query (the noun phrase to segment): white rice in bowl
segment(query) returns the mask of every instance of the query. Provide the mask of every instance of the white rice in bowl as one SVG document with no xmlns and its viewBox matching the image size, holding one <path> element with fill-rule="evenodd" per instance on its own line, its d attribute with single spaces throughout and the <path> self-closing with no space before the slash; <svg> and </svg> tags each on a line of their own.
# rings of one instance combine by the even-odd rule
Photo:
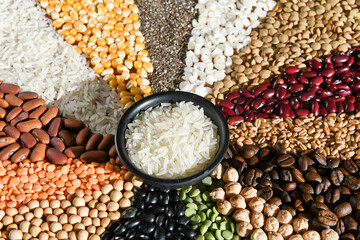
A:
<svg viewBox="0 0 360 240">
<path fill-rule="evenodd" d="M 128 124 L 128 128 L 125 133 L 126 147 L 129 157 L 137 168 L 148 174 L 153 176 L 171 179 L 188 176 L 205 168 L 215 156 L 218 148 L 219 140 L 217 126 L 213 124 L 210 118 L 204 114 L 204 110 L 190 102 L 179 102 L 175 104 L 162 104 L 154 108 L 151 108 L 138 114 L 132 122 Z"/>
</svg>

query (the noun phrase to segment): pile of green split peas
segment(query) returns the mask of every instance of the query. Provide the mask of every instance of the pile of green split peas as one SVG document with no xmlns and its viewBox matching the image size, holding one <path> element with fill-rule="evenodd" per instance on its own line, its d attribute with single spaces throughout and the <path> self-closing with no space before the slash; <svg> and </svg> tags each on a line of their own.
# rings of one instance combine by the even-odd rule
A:
<svg viewBox="0 0 360 240">
<path fill-rule="evenodd" d="M 212 202 L 209 194 L 214 188 L 219 187 L 224 185 L 224 183 L 220 182 L 214 185 L 211 177 L 207 177 L 201 181 L 203 182 L 195 187 L 190 186 L 186 188 L 180 189 L 180 198 L 186 205 L 185 215 L 190 218 L 191 223 L 194 230 L 198 230 L 201 234 L 196 237 L 196 240 L 239 240 L 242 238 L 236 234 L 235 229 L 235 224 L 231 218 L 227 216 L 222 216 L 217 209 L 216 204 Z"/>
</svg>

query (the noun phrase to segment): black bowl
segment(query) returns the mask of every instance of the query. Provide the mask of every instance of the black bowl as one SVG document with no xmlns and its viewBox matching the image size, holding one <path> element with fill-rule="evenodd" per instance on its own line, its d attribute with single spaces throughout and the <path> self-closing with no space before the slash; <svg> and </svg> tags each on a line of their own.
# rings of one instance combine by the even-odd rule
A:
<svg viewBox="0 0 360 240">
<path fill-rule="evenodd" d="M 115 143 L 117 152 L 122 162 L 128 169 L 145 182 L 158 187 L 167 188 L 176 188 L 188 186 L 197 183 L 210 174 L 223 159 L 227 151 L 229 143 L 229 131 L 228 126 L 220 110 L 209 101 L 202 97 L 191 93 L 179 91 L 172 91 L 170 92 L 164 92 L 152 95 L 141 100 L 129 108 L 122 117 L 118 125 L 115 137 Z M 205 168 L 191 175 L 185 177 L 173 179 L 161 178 L 152 176 L 145 173 L 136 167 L 132 162 L 127 152 L 126 147 L 125 132 L 129 123 L 131 123 L 138 113 L 146 110 L 151 107 L 159 106 L 162 103 L 171 103 L 182 102 L 180 101 L 192 102 L 196 105 L 204 109 L 204 114 L 211 118 L 212 122 L 218 127 L 219 144 L 217 152 L 215 156 Z"/>
</svg>

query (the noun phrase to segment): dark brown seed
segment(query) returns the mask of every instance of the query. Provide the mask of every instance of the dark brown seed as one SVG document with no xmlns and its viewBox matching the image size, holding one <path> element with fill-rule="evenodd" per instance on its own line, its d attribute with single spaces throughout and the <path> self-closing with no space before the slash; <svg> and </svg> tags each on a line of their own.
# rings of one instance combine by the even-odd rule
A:
<svg viewBox="0 0 360 240">
<path fill-rule="evenodd" d="M 15 95 L 19 93 L 20 89 L 20 87 L 18 85 L 6 83 L 2 83 L 0 86 L 0 91 L 4 93 L 10 93 Z"/>
<path fill-rule="evenodd" d="M 340 235 L 345 232 L 345 226 L 343 220 L 339 219 L 337 223 L 334 227 L 334 230 Z"/>
<path fill-rule="evenodd" d="M 50 137 L 56 137 L 58 133 L 61 123 L 61 119 L 62 118 L 58 117 L 54 119 L 53 119 L 49 126 L 48 131 L 47 131 Z"/>
<path fill-rule="evenodd" d="M 317 220 L 318 218 L 319 222 L 327 226 L 335 226 L 338 220 L 337 216 L 332 212 L 328 210 L 320 210 L 317 215 Z"/>
<path fill-rule="evenodd" d="M 50 142 L 50 138 L 48 134 L 42 129 L 34 129 L 32 132 L 33 136 L 39 141 L 42 143 L 47 144 L 51 143 Z"/>
<path fill-rule="evenodd" d="M 358 172 L 358 167 L 354 161 L 350 159 L 348 160 L 346 160 L 342 163 L 344 163 L 344 167 L 349 173 L 354 174 L 357 172 Z"/>
<path fill-rule="evenodd" d="M 258 147 L 252 146 L 246 146 L 242 148 L 242 156 L 246 159 L 248 159 L 256 155 L 259 149 Z"/>
<path fill-rule="evenodd" d="M 352 233 L 358 232 L 358 227 L 359 225 L 357 221 L 351 216 L 346 216 L 344 219 L 344 223 L 346 231 L 349 232 L 354 232 Z"/>
<path fill-rule="evenodd" d="M 262 198 L 266 201 L 267 201 L 273 197 L 273 190 L 269 187 L 265 187 L 261 188 L 257 193 L 259 198 L 260 197 Z"/>
<path fill-rule="evenodd" d="M 30 152 L 31 151 L 27 148 L 22 148 L 16 152 L 12 155 L 11 160 L 13 163 L 17 163 L 22 161 L 26 159 L 28 156 Z"/>
<path fill-rule="evenodd" d="M 14 143 L 1 150 L 0 155 L 0 160 L 8 160 L 12 154 L 16 151 L 21 147 L 20 144 L 16 143 Z"/>
<path fill-rule="evenodd" d="M 301 156 L 298 160 L 299 168 L 300 171 L 306 171 L 308 170 L 309 162 L 312 161 L 309 157 L 305 156 Z"/>
<path fill-rule="evenodd" d="M 38 98 L 38 94 L 34 92 L 24 91 L 26 92 L 22 92 L 17 95 L 17 97 L 18 97 L 23 100 L 29 100 L 33 99 Z"/>
<path fill-rule="evenodd" d="M 88 141 L 85 147 L 86 150 L 88 151 L 97 149 L 98 146 L 103 138 L 104 137 L 100 134 L 95 134 L 91 136 Z"/>
<path fill-rule="evenodd" d="M 17 140 L 17 138 L 18 140 L 21 134 L 19 130 L 13 126 L 9 125 L 8 125 L 4 128 L 4 132 L 9 136 Z"/>
<path fill-rule="evenodd" d="M 31 148 L 35 146 L 37 142 L 33 135 L 29 133 L 22 133 L 20 137 L 21 142 L 28 148 Z"/>
<path fill-rule="evenodd" d="M 311 185 L 308 183 L 302 183 L 298 184 L 299 188 L 303 193 L 314 194 L 314 190 L 312 186 L 313 185 Z"/>
<path fill-rule="evenodd" d="M 291 182 L 289 183 L 285 183 L 284 188 L 284 190 L 288 192 L 293 191 L 295 190 L 297 186 L 296 182 Z"/>
<path fill-rule="evenodd" d="M 336 214 L 338 218 L 342 218 L 350 214 L 351 214 L 352 210 L 352 208 L 349 202 L 343 202 L 345 203 L 341 203 L 337 205 L 334 209 L 334 213 Z"/>
<path fill-rule="evenodd" d="M 326 192 L 325 198 L 325 202 L 328 204 L 334 204 L 340 200 L 340 194 L 341 196 L 339 189 L 330 189 L 330 190 Z"/>
<path fill-rule="evenodd" d="M 344 178 L 344 174 L 339 169 L 335 169 L 337 170 L 332 171 L 330 175 L 331 182 L 336 186 L 340 186 Z"/>
<path fill-rule="evenodd" d="M 292 171 L 292 175 L 294 179 L 298 182 L 302 183 L 306 181 L 305 180 L 300 170 L 299 170 L 295 168 L 293 168 Z"/>
<path fill-rule="evenodd" d="M 20 106 L 22 105 L 24 101 L 16 96 L 12 94 L 7 94 L 5 95 L 5 99 L 9 104 L 9 105 L 13 107 Z"/>
<path fill-rule="evenodd" d="M 98 147 L 98 150 L 100 150 L 108 152 L 110 149 L 114 144 L 114 136 L 113 134 L 109 134 L 105 136 L 100 143 Z"/>
<path fill-rule="evenodd" d="M 28 121 L 19 122 L 16 126 L 16 128 L 21 132 L 29 132 L 34 129 L 39 128 L 43 127 L 42 126 L 41 122 L 37 119 L 26 120 Z"/>
<path fill-rule="evenodd" d="M 87 163 L 96 162 L 105 162 L 107 161 L 109 157 L 107 153 L 103 151 L 97 150 L 91 150 L 93 151 L 88 151 L 84 153 L 80 156 L 80 159 L 86 161 Z"/>
<path fill-rule="evenodd" d="M 355 177 L 355 176 L 350 175 L 346 175 L 344 180 L 345 186 L 346 186 L 352 190 L 354 190 L 354 191 L 359 189 L 360 187 L 360 179 Z"/>
<path fill-rule="evenodd" d="M 66 164 L 67 160 L 67 156 L 56 149 L 54 148 L 50 148 L 46 150 L 46 157 L 53 163 L 58 165 L 62 165 Z"/>
<path fill-rule="evenodd" d="M 3 119 L 6 115 L 6 110 L 0 107 L 0 118 Z"/>
<path fill-rule="evenodd" d="M 28 111 L 28 112 L 33 110 L 45 104 L 45 100 L 44 100 L 40 98 L 36 99 L 30 100 L 26 102 L 25 102 L 23 106 L 22 106 L 24 110 L 24 111 Z"/>
<path fill-rule="evenodd" d="M 116 150 L 116 146 L 114 145 L 110 148 L 109 152 L 109 156 L 113 158 L 116 158 L 117 154 Z"/>
<path fill-rule="evenodd" d="M 66 148 L 64 152 L 65 153 L 67 157 L 72 158 L 76 158 L 80 157 L 80 156 L 84 151 L 85 153 L 85 148 L 82 146 L 74 146 L 72 147 Z"/>
<path fill-rule="evenodd" d="M 62 140 L 67 147 L 70 147 L 75 145 L 76 143 L 76 141 L 73 135 L 67 130 L 62 130 L 60 131 L 59 131 L 58 135 Z"/>
<path fill-rule="evenodd" d="M 76 137 L 76 145 L 85 146 L 87 142 L 91 135 L 91 130 L 87 127 L 83 128 L 83 129 L 79 131 L 78 135 Z"/>
<path fill-rule="evenodd" d="M 57 137 L 52 137 L 50 141 L 51 145 L 59 151 L 62 152 L 65 150 L 65 145 L 61 139 Z"/>
<path fill-rule="evenodd" d="M 280 179 L 285 182 L 292 182 L 293 180 L 292 175 L 289 169 L 282 169 L 280 172 Z"/>
<path fill-rule="evenodd" d="M 68 118 L 64 120 L 64 124 L 66 128 L 74 130 L 80 130 L 84 125 L 82 121 L 74 119 L 73 119 Z"/>
<path fill-rule="evenodd" d="M 289 154 L 284 154 L 286 155 L 282 155 L 277 159 L 277 163 L 281 166 L 280 167 L 284 168 L 292 166 L 295 162 L 295 159 Z"/>
<path fill-rule="evenodd" d="M 48 124 L 52 121 L 53 122 L 52 120 L 57 117 L 59 111 L 57 107 L 55 106 L 50 107 L 41 117 L 40 120 L 43 124 L 43 125 L 47 125 Z"/>
<path fill-rule="evenodd" d="M 350 196 L 349 201 L 353 209 L 359 211 L 360 209 L 360 197 L 358 196 Z"/>
<path fill-rule="evenodd" d="M 38 119 L 47 109 L 47 107 L 43 105 L 44 106 L 41 106 L 36 109 L 29 114 L 29 118 L 33 118 Z"/>
<path fill-rule="evenodd" d="M 327 164 L 326 157 L 320 153 L 318 152 L 314 152 L 314 160 L 321 165 L 325 166 Z"/>
<path fill-rule="evenodd" d="M 336 158 L 338 159 L 330 159 L 328 162 L 326 167 L 330 169 L 333 169 L 338 168 L 340 163 L 340 159 Z"/>
<path fill-rule="evenodd" d="M 46 145 L 42 143 L 37 143 L 35 147 L 31 154 L 30 159 L 32 162 L 36 162 L 41 161 L 45 159 Z"/>
<path fill-rule="evenodd" d="M 14 126 L 19 122 L 23 121 L 29 118 L 29 116 L 28 112 L 24 112 L 24 111 L 22 112 L 13 119 L 10 121 L 10 125 Z"/>
<path fill-rule="evenodd" d="M 355 240 L 355 236 L 351 233 L 345 233 L 341 235 L 341 240 Z"/>
</svg>

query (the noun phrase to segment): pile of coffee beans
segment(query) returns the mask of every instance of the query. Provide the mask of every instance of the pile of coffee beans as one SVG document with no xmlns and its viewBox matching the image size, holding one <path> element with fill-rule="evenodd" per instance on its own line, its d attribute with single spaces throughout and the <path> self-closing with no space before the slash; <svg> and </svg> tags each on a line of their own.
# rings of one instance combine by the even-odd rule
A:
<svg viewBox="0 0 360 240">
<path fill-rule="evenodd" d="M 133 191 L 135 192 L 135 196 L 132 200 L 132 206 L 123 212 L 120 220 L 111 223 L 108 228 L 108 232 L 102 235 L 102 240 L 143 239 L 170 240 L 194 239 L 196 235 L 195 231 L 189 226 L 190 219 L 185 216 L 185 204 L 181 201 L 177 190 L 162 189 L 147 185 L 143 188 L 135 188 Z"/>
<path fill-rule="evenodd" d="M 326 229 L 333 229 L 339 234 L 341 239 L 354 240 L 360 238 L 360 193 L 359 160 L 352 160 L 328 159 L 319 153 L 312 151 L 303 152 L 300 156 L 289 154 L 278 144 L 275 148 L 271 149 L 267 148 L 261 149 L 255 146 L 247 146 L 242 148 L 238 148 L 232 157 L 222 164 L 233 166 L 229 169 L 235 169 L 238 176 L 238 182 L 245 187 L 251 187 L 257 189 L 257 196 L 263 198 L 268 203 L 276 206 L 291 213 L 291 217 L 303 219 L 309 222 L 309 229 L 313 229 L 319 231 Z"/>
<path fill-rule="evenodd" d="M 54 106 L 47 108 L 43 99 L 39 98 L 38 94 L 33 92 L 20 92 L 20 87 L 16 85 L 0 82 L 0 160 L 10 160 L 14 163 L 22 162 L 25 159 L 29 159 L 33 162 L 43 161 L 45 158 L 49 159 L 52 163 L 60 165 L 66 164 L 68 158 L 79 158 L 87 162 L 97 161 L 98 162 L 106 162 L 112 157 L 116 158 L 117 155 L 114 143 L 114 136 L 111 134 L 104 136 L 100 134 L 93 134 L 89 128 L 84 126 L 83 122 L 75 119 L 58 117 L 59 109 Z"/>
<path fill-rule="evenodd" d="M 222 110 L 223 114 L 230 125 L 237 125 L 245 121 L 252 121 L 255 117 L 262 118 L 269 118 L 286 117 L 307 116 L 310 112 L 316 117 L 320 115 L 325 116 L 330 113 L 353 113 L 360 110 L 360 82 L 357 78 L 360 77 L 360 46 L 347 53 L 341 53 L 328 56 L 322 64 L 316 60 L 311 60 L 308 67 L 302 70 L 298 67 L 294 66 L 285 68 L 284 74 L 274 78 L 269 82 L 263 83 L 250 91 L 244 89 L 226 94 L 225 100 L 219 100 L 217 104 Z"/>
</svg>

